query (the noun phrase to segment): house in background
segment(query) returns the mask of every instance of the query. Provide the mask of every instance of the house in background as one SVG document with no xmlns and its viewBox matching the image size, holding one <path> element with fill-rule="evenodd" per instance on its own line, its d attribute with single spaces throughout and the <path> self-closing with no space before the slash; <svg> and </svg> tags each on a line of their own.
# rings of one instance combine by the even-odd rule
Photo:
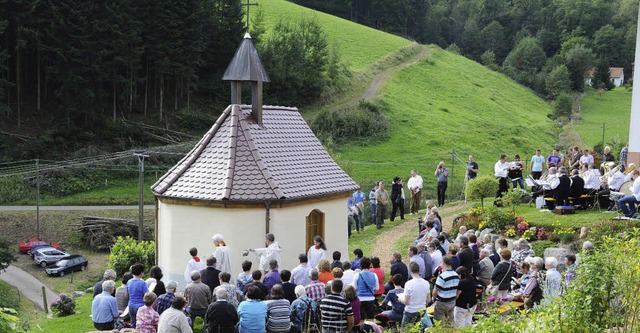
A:
<svg viewBox="0 0 640 333">
<path fill-rule="evenodd" d="M 610 67 L 609 72 L 611 80 L 617 88 L 624 84 L 624 71 L 622 67 Z"/>
</svg>

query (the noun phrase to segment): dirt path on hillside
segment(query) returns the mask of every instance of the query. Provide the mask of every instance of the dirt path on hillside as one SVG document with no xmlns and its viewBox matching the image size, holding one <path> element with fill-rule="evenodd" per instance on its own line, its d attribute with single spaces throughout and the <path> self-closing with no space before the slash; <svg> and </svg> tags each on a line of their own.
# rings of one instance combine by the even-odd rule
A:
<svg viewBox="0 0 640 333">
<path fill-rule="evenodd" d="M 413 218 L 407 219 L 399 225 L 384 231 L 376 237 L 374 241 L 375 245 L 372 252 L 372 256 L 378 256 L 381 260 L 381 266 L 385 272 L 389 270 L 390 265 L 389 261 L 393 253 L 393 247 L 396 242 L 408 232 L 412 230 L 417 231 L 417 217 Z M 462 209 L 468 209 L 474 204 L 461 202 L 440 209 L 440 215 L 443 216 L 443 230 L 447 231 L 452 230 L 453 220 L 456 216 L 455 212 Z M 406 259 L 406 253 L 402 253 L 402 257 Z M 388 219 L 386 225 L 389 226 Z"/>
<path fill-rule="evenodd" d="M 388 69 L 376 75 L 365 91 L 361 97 L 361 100 L 368 100 L 376 96 L 384 83 L 394 74 L 398 71 L 405 68 L 413 65 L 424 59 L 428 54 L 428 49 L 423 46 L 421 51 L 417 54 L 408 60 L 395 66 Z"/>
</svg>

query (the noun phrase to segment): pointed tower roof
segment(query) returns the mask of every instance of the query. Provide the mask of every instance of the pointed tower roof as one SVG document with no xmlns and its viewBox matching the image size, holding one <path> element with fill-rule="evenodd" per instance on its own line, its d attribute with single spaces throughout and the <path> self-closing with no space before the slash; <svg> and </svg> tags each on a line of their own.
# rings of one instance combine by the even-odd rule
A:
<svg viewBox="0 0 640 333">
<path fill-rule="evenodd" d="M 152 190 L 156 196 L 169 198 L 210 201 L 255 202 L 267 200 L 297 200 L 349 193 L 360 188 L 333 160 L 313 133 L 296 108 L 276 106 L 264 106 L 264 126 L 259 126 L 251 116 L 251 106 L 233 104 L 226 109 L 213 126 L 187 155 L 153 185 Z"/>
<path fill-rule="evenodd" d="M 252 41 L 251 37 L 247 31 L 244 37 L 243 41 L 234 56 L 231 62 L 227 68 L 223 76 L 223 80 L 228 81 L 246 81 L 269 82 L 269 78 L 264 68 Z"/>
</svg>

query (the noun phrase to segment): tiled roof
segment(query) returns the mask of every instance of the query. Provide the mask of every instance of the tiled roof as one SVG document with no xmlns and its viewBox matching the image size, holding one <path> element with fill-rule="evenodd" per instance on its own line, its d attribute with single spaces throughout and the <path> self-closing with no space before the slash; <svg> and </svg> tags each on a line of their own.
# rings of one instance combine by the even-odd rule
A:
<svg viewBox="0 0 640 333">
<path fill-rule="evenodd" d="M 224 200 L 235 201 L 290 200 L 323 196 L 331 194 L 352 191 L 359 187 L 335 162 L 329 155 L 306 123 L 296 108 L 273 106 L 263 106 L 263 126 L 257 125 L 251 115 L 251 107 L 247 105 L 231 105 L 226 109 L 213 126 L 190 152 L 157 182 L 151 187 L 155 195 L 164 197 L 199 200 L 220 201 Z"/>
<path fill-rule="evenodd" d="M 622 77 L 623 73 L 623 68 L 619 67 L 610 67 L 609 70 L 610 77 L 613 79 L 614 78 L 618 78 Z"/>
</svg>

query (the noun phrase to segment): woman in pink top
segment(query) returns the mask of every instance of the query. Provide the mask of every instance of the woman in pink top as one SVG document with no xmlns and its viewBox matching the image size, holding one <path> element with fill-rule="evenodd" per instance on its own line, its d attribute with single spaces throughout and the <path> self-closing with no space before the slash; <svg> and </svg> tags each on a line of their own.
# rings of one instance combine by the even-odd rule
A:
<svg viewBox="0 0 640 333">
<path fill-rule="evenodd" d="M 374 295 L 377 296 L 383 295 L 385 290 L 384 289 L 385 274 L 380 265 L 380 259 L 377 257 L 372 257 L 371 260 L 371 266 L 373 267 L 368 270 L 372 272 L 377 275 L 379 285 L 377 290 L 375 291 Z"/>
<path fill-rule="evenodd" d="M 156 300 L 156 295 L 152 292 L 148 292 L 144 294 L 144 306 L 139 308 L 137 312 L 136 319 L 136 329 L 138 333 L 156 333 L 158 325 L 159 318 L 159 314 L 154 310 L 152 306 Z"/>
</svg>

